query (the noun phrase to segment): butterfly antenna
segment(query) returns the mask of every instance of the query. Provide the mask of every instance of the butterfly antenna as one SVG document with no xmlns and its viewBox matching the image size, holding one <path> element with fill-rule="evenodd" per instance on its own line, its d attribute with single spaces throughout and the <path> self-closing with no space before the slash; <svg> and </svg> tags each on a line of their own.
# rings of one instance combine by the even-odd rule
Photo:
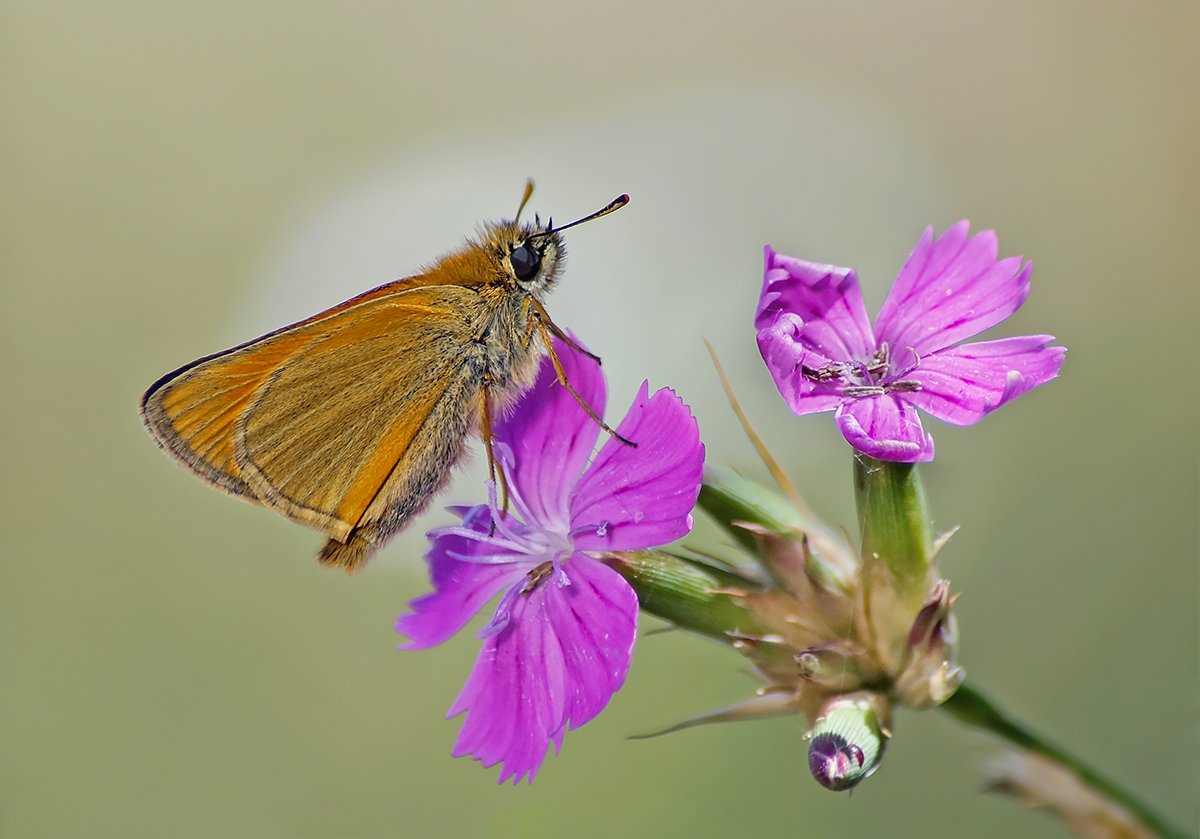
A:
<svg viewBox="0 0 1200 839">
<path fill-rule="evenodd" d="M 556 228 L 551 225 L 547 230 L 536 233 L 528 238 L 532 239 L 551 235 L 602 217 L 614 212 L 629 203 L 631 197 L 627 194 L 623 194 L 614 199 L 601 209 L 586 216 Z"/>
<path fill-rule="evenodd" d="M 534 182 L 532 178 L 527 178 L 526 184 L 524 189 L 523 196 L 521 200 L 514 220 L 514 224 L 518 222 L 524 209 L 531 198 L 534 190 Z"/>
</svg>

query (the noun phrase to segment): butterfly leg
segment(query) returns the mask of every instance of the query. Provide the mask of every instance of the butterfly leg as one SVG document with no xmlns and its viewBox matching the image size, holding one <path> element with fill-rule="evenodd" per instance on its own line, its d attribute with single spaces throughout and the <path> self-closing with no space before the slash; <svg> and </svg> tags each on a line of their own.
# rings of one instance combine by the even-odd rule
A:
<svg viewBox="0 0 1200 839">
<path fill-rule="evenodd" d="M 582 347 L 555 324 L 542 304 L 535 298 L 530 296 L 530 301 L 534 309 L 536 323 L 547 329 L 575 351 L 590 358 L 600 364 L 601 358 Z"/>
<path fill-rule="evenodd" d="M 637 446 L 636 442 L 631 441 L 619 434 L 599 417 L 592 408 L 574 388 L 568 380 L 560 360 L 555 352 L 551 338 L 551 330 L 539 319 L 539 331 L 556 373 L 557 381 L 568 391 L 589 417 L 602 429 L 615 439 L 626 445 L 633 447 Z"/>
<path fill-rule="evenodd" d="M 496 485 L 500 503 L 500 513 L 502 517 L 507 513 L 509 498 L 509 489 L 507 477 L 502 466 L 496 459 L 493 446 L 494 440 L 491 424 L 492 409 L 490 394 L 490 388 L 493 382 L 491 375 L 485 372 L 480 390 L 481 396 L 481 408 L 480 431 L 487 457 L 489 479 Z M 494 520 L 491 525 L 493 534 L 496 524 Z"/>
</svg>

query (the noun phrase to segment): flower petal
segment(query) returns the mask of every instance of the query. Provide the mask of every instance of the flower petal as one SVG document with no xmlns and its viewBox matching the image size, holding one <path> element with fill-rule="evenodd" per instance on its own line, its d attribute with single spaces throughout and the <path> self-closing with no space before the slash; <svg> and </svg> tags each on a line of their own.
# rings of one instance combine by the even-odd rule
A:
<svg viewBox="0 0 1200 839">
<path fill-rule="evenodd" d="M 867 360 L 875 353 L 876 346 L 855 273 L 851 269 L 799 260 L 776 252 L 768 245 L 764 250 L 765 261 L 763 286 L 755 319 L 760 351 L 781 394 L 794 412 L 800 414 L 833 409 L 841 400 L 832 384 L 814 382 L 802 374 L 801 365 L 816 369 L 832 363 Z"/>
<path fill-rule="evenodd" d="M 533 779 L 551 744 L 560 747 L 565 730 L 578 728 L 599 714 L 623 683 L 628 670 L 636 634 L 637 596 L 619 574 L 585 555 L 575 554 L 564 565 L 570 584 L 560 587 L 550 578 L 517 599 L 507 628 L 486 640 L 467 683 L 446 716 L 467 713 L 454 750 L 455 756 L 470 755 L 487 767 L 503 762 L 499 781 Z"/>
<path fill-rule="evenodd" d="M 988 230 L 968 239 L 969 221 L 960 221 L 934 241 L 931 227 L 924 232 L 898 276 L 876 319 L 875 332 L 879 341 L 888 343 L 894 356 L 911 348 L 919 355 L 925 356 L 977 334 L 1003 321 L 1019 308 L 1029 293 L 1030 264 L 1021 267 L 1021 256 L 997 261 L 998 245 L 994 231 Z"/>
<path fill-rule="evenodd" d="M 568 507 L 570 494 L 594 449 L 599 429 L 566 388 L 558 384 L 551 360 L 547 356 L 542 361 L 536 380 L 505 418 L 493 425 L 494 438 L 512 448 L 515 464 L 509 466 L 508 478 L 528 508 L 532 517 L 542 528 L 565 529 L 569 519 Z M 600 417 L 604 414 L 606 397 L 605 380 L 599 364 L 555 338 L 555 351 L 571 386 Z"/>
<path fill-rule="evenodd" d="M 920 364 L 904 376 L 921 384 L 921 391 L 903 393 L 900 397 L 943 421 L 959 425 L 973 424 L 988 413 L 1057 376 L 1065 356 L 1066 348 L 1049 346 L 1054 336 L 1039 335 L 965 344 L 944 350 L 921 359 Z"/>
<path fill-rule="evenodd" d="M 878 396 L 849 399 L 838 409 L 835 418 L 846 440 L 857 450 L 879 460 L 899 462 L 925 462 L 934 459 L 934 445 L 932 437 L 924 432 L 916 409 L 889 394 Z"/>
<path fill-rule="evenodd" d="M 586 555 L 576 553 L 567 565 L 571 585 L 561 590 L 564 596 L 547 597 L 547 607 L 563 648 L 567 678 L 566 689 L 565 723 L 570 730 L 577 729 L 597 716 L 623 684 L 630 665 L 636 638 L 638 600 L 635 592 L 621 575 L 606 565 Z"/>
<path fill-rule="evenodd" d="M 397 618 L 395 630 L 412 638 L 400 649 L 420 649 L 442 643 L 458 631 L 497 593 L 522 577 L 528 566 L 514 563 L 486 564 L 455 559 L 453 555 L 472 556 L 487 550 L 483 544 L 458 535 L 444 535 L 435 539 L 426 557 L 430 578 L 435 590 L 410 602 L 411 611 Z M 489 529 L 491 518 L 486 504 L 465 511 L 457 510 L 463 517 L 463 526 L 485 534 Z"/>
<path fill-rule="evenodd" d="M 761 329 L 774 322 L 778 315 L 786 312 L 797 315 L 805 325 L 800 339 L 806 348 L 824 358 L 835 360 L 867 360 L 875 350 L 875 342 L 855 272 L 851 269 L 801 260 L 775 252 L 769 245 L 764 250 L 764 281 L 755 322 L 756 329 Z"/>
<path fill-rule="evenodd" d="M 698 426 L 687 405 L 671 390 L 663 387 L 650 397 L 644 381 L 629 411 L 617 429 L 619 434 L 637 445 L 632 447 L 610 436 L 580 480 L 571 504 L 571 526 L 576 550 L 629 550 L 661 545 L 681 537 L 692 529 L 691 512 L 698 496 L 703 474 L 704 447 L 700 440 Z"/>
<path fill-rule="evenodd" d="M 835 361 L 807 349 L 801 339 L 805 324 L 799 316 L 788 312 L 781 312 L 773 322 L 758 331 L 757 342 L 763 359 L 783 399 L 794 412 L 799 415 L 835 409 L 841 402 L 841 382 L 819 382 L 803 375 L 802 366 L 818 369 Z"/>
</svg>

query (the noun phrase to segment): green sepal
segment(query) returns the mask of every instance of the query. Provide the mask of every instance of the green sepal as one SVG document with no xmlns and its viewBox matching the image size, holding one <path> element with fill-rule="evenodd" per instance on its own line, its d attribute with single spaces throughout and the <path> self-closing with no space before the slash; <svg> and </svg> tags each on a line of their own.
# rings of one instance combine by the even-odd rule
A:
<svg viewBox="0 0 1200 839">
<path fill-rule="evenodd" d="M 804 599 L 811 586 L 815 586 L 817 590 L 845 595 L 852 590 L 857 568 L 856 555 L 843 532 L 829 527 L 798 501 L 794 503 L 776 492 L 727 470 L 708 466 L 697 504 L 758 560 L 777 585 Z"/>
<path fill-rule="evenodd" d="M 681 628 L 724 640 L 730 637 L 765 634 L 769 631 L 757 614 L 747 607 L 735 593 L 759 588 L 757 584 L 742 576 L 699 562 L 653 550 L 644 550 L 611 555 L 609 564 L 627 580 L 636 592 L 642 609 Z"/>
<path fill-rule="evenodd" d="M 758 553 L 757 539 L 739 523 L 749 523 L 764 528 L 778 536 L 805 531 L 811 523 L 783 496 L 729 470 L 708 466 L 706 470 L 697 505 L 709 515 L 743 547 L 752 553 Z"/>
</svg>

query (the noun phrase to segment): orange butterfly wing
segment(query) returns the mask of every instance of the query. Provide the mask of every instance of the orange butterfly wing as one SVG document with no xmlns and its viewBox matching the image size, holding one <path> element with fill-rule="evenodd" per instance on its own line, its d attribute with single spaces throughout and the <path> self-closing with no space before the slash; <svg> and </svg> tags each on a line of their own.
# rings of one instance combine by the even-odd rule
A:
<svg viewBox="0 0 1200 839">
<path fill-rule="evenodd" d="M 468 287 L 443 285 L 410 286 L 403 281 L 367 293 L 312 318 L 178 370 L 156 383 L 143 398 L 142 417 L 160 444 L 201 478 L 245 500 L 262 504 L 343 542 L 357 526 L 391 516 L 397 525 L 418 509 L 447 473 L 473 420 L 484 366 L 472 360 L 479 351 L 474 334 L 485 299 Z"/>
</svg>

